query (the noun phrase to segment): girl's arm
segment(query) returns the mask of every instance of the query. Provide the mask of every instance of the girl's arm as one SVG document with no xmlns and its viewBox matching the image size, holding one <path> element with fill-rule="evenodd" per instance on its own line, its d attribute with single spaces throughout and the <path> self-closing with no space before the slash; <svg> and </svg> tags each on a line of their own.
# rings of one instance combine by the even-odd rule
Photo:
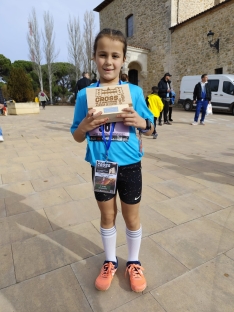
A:
<svg viewBox="0 0 234 312">
<path fill-rule="evenodd" d="M 87 115 L 81 122 L 75 131 L 73 133 L 74 140 L 80 143 L 84 141 L 86 137 L 86 133 L 104 124 L 108 121 L 109 118 L 105 118 L 99 119 L 96 118 L 102 114 L 102 112 L 95 114 L 94 115 L 95 109 L 90 109 L 92 110 L 89 110 Z"/>
<path fill-rule="evenodd" d="M 132 107 L 127 108 L 123 109 L 123 113 L 117 115 L 117 117 L 122 118 L 123 118 L 123 121 L 124 125 L 128 126 L 132 126 L 143 130 L 146 128 L 146 120 L 140 116 L 138 114 Z M 153 133 L 154 129 L 154 127 L 152 123 L 151 124 L 151 129 L 146 132 L 143 133 L 144 135 L 149 136 Z"/>
</svg>

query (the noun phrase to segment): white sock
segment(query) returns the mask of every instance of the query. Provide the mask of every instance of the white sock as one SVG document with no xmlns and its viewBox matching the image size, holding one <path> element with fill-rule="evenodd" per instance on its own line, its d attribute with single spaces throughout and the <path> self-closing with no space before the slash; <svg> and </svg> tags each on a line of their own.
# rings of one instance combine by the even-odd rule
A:
<svg viewBox="0 0 234 312">
<path fill-rule="evenodd" d="M 139 252 L 141 243 L 142 231 L 142 227 L 140 226 L 139 230 L 135 231 L 130 231 L 130 230 L 126 228 L 126 235 L 128 250 L 128 261 L 139 261 Z"/>
<path fill-rule="evenodd" d="M 105 229 L 101 227 L 100 228 L 101 235 L 105 253 L 105 260 L 108 261 L 112 261 L 116 262 L 116 241 L 117 233 L 115 225 L 114 227 L 113 227 L 109 229 Z"/>
</svg>

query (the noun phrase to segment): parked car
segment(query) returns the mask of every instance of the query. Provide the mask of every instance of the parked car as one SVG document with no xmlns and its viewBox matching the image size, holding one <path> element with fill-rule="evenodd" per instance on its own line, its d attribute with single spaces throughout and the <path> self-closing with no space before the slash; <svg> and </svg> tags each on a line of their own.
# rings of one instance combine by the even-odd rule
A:
<svg viewBox="0 0 234 312">
<path fill-rule="evenodd" d="M 211 103 L 212 105 L 213 111 L 231 112 L 234 116 L 234 75 L 230 74 L 216 74 L 218 75 L 213 74 L 209 75 L 208 73 L 208 81 L 211 87 L 212 95 Z M 201 81 L 201 76 L 184 76 L 181 81 L 180 90 L 180 98 L 178 101 L 178 103 L 183 105 L 184 109 L 187 111 L 191 110 L 196 107 L 196 104 L 193 104 L 193 94 L 194 88 L 197 83 Z"/>
</svg>

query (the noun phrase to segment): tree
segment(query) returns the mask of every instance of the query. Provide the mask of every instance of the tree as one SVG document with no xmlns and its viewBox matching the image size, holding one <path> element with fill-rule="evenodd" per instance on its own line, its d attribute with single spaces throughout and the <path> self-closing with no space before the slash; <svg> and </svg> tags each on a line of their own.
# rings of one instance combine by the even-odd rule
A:
<svg viewBox="0 0 234 312">
<path fill-rule="evenodd" d="M 18 68 L 23 68 L 28 75 L 31 80 L 34 92 L 37 94 L 40 90 L 40 86 L 37 74 L 35 70 L 34 69 L 33 62 L 30 61 L 18 60 L 13 63 L 12 64 L 13 67 Z"/>
<path fill-rule="evenodd" d="M 72 93 L 71 91 L 73 80 L 74 82 L 74 65 L 69 63 L 59 62 L 58 62 L 54 64 L 55 68 L 54 77 L 55 77 L 55 81 L 56 83 L 59 87 L 58 92 L 59 90 L 59 96 L 63 98 Z"/>
<path fill-rule="evenodd" d="M 38 27 L 38 23 L 37 21 L 35 8 L 33 8 L 32 11 L 31 16 L 29 16 L 29 21 L 28 19 L 29 27 L 29 31 L 27 35 L 27 39 L 29 47 L 29 57 L 31 61 L 32 61 L 38 77 L 40 85 L 40 88 L 43 92 L 43 82 L 41 66 L 42 57 L 41 53 L 40 40 L 40 36 Z"/>
<path fill-rule="evenodd" d="M 75 76 L 76 82 L 80 76 L 81 71 L 83 63 L 84 56 L 83 49 L 83 41 L 81 35 L 79 17 L 75 18 L 74 16 L 73 20 L 69 15 L 69 22 L 67 25 L 68 34 L 69 38 L 68 48 L 69 60 L 75 67 Z"/>
<path fill-rule="evenodd" d="M 90 75 L 92 74 L 93 64 L 92 57 L 93 59 L 93 54 L 94 34 L 94 26 L 95 28 L 94 21 L 95 20 L 94 13 L 91 11 L 86 11 L 84 15 L 84 71 L 88 71 Z"/>
<path fill-rule="evenodd" d="M 31 81 L 24 70 L 25 69 L 19 68 L 14 68 L 14 66 L 11 70 L 8 81 L 7 88 L 10 97 L 16 101 L 17 102 L 23 102 L 32 101 L 34 98 L 34 94 Z"/>
<path fill-rule="evenodd" d="M 52 85 L 53 73 L 54 69 L 53 68 L 53 64 L 59 52 L 55 52 L 54 33 L 53 35 L 54 24 L 53 17 L 49 15 L 51 14 L 48 12 L 44 12 L 44 32 L 43 36 L 44 50 L 46 61 L 47 62 L 48 76 L 49 83 L 50 97 L 51 104 L 53 103 L 52 94 Z"/>
<path fill-rule="evenodd" d="M 11 64 L 12 66 L 10 59 L 6 58 L 3 54 L 0 54 L 0 76 L 4 78 L 9 75 L 11 68 Z"/>
<path fill-rule="evenodd" d="M 12 65 L 13 67 L 22 68 L 28 73 L 31 73 L 29 72 L 33 71 L 33 63 L 30 61 L 21 60 L 17 60 L 16 62 L 15 60 L 13 64 L 12 62 Z"/>
</svg>

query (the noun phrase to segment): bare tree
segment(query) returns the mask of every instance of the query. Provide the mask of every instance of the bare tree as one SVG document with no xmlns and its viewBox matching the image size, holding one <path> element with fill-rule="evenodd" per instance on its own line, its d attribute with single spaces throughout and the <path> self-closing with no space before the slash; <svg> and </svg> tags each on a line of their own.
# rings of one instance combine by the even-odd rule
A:
<svg viewBox="0 0 234 312">
<path fill-rule="evenodd" d="M 40 85 L 40 88 L 43 92 L 43 82 L 41 65 L 42 57 L 40 43 L 40 35 L 38 27 L 38 23 L 37 21 L 35 8 L 33 8 L 28 20 L 29 27 L 29 31 L 27 35 L 27 39 L 29 48 L 29 57 L 32 62 L 38 76 Z"/>
<path fill-rule="evenodd" d="M 86 11 L 84 15 L 84 70 L 89 72 L 90 76 L 92 74 L 92 70 L 93 70 L 92 66 L 93 60 L 92 62 L 93 54 L 92 56 L 93 50 L 92 52 L 94 40 L 94 30 L 95 26 L 94 21 L 95 21 L 94 14 L 92 11 Z"/>
<path fill-rule="evenodd" d="M 83 68 L 84 53 L 83 52 L 83 41 L 81 35 L 79 17 L 75 18 L 74 16 L 73 20 L 69 15 L 69 22 L 67 25 L 67 27 L 69 38 L 68 48 L 69 60 L 75 67 L 75 71 L 76 81 L 77 81 Z"/>
<path fill-rule="evenodd" d="M 44 21 L 44 34 L 42 33 L 44 47 L 44 51 L 47 64 L 48 72 L 48 77 L 50 93 L 50 98 L 51 104 L 53 104 L 52 95 L 52 83 L 54 68 L 53 69 L 53 64 L 55 60 L 58 55 L 59 51 L 55 52 L 55 45 L 54 41 L 55 37 L 53 32 L 54 28 L 54 24 L 53 17 L 49 15 L 51 14 L 48 12 L 44 12 L 44 17 L 43 15 Z"/>
</svg>

